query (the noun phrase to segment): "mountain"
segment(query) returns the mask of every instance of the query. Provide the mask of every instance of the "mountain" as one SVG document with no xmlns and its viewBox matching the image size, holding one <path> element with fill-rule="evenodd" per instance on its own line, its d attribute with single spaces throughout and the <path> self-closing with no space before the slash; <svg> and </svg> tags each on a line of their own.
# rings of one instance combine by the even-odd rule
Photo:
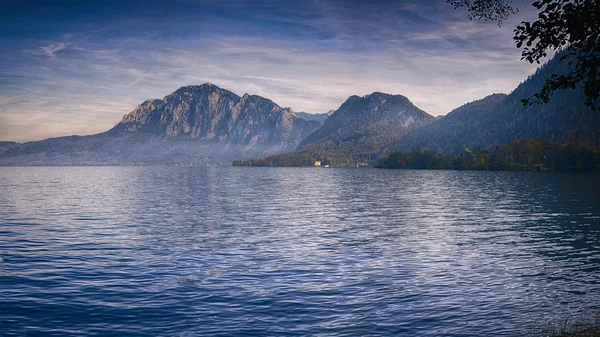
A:
<svg viewBox="0 0 600 337">
<path fill-rule="evenodd" d="M 308 121 L 316 121 L 321 123 L 321 125 L 324 124 L 325 120 L 335 112 L 335 110 L 331 110 L 325 113 L 315 114 L 313 114 L 305 112 L 296 112 L 297 115 L 301 118 Z"/>
<path fill-rule="evenodd" d="M 259 96 L 246 94 L 241 97 L 227 90 L 222 89 L 210 83 L 183 87 L 161 99 L 147 100 L 128 114 L 112 129 L 98 135 L 61 137 L 10 147 L 0 155 L 0 164 L 12 165 L 19 164 L 107 164 L 128 163 L 139 164 L 162 163 L 193 163 L 197 164 L 224 163 L 234 158 L 244 158 L 248 156 L 267 155 L 293 150 L 307 136 L 321 125 L 315 121 L 307 121 L 297 116 L 293 110 L 281 107 L 270 100 Z"/>
<path fill-rule="evenodd" d="M 109 132 L 131 132 L 148 133 L 165 138 L 181 138 L 197 140 L 209 143 L 225 144 L 230 148 L 245 151 L 272 153 L 288 150 L 317 128 L 320 124 L 301 119 L 289 108 L 281 108 L 271 100 L 255 95 L 246 94 L 242 97 L 209 83 L 203 85 L 182 87 L 162 100 L 147 100 L 123 118 L 124 119 Z"/>
<path fill-rule="evenodd" d="M 296 151 L 314 154 L 331 154 L 352 157 L 356 160 L 374 160 L 391 145 L 400 140 L 402 136 L 412 130 L 432 122 L 435 118 L 415 106 L 405 97 L 401 95 L 392 95 L 379 92 L 361 97 L 352 95 L 329 117 L 325 120 L 324 125 L 303 140 Z"/>
<path fill-rule="evenodd" d="M 548 103 L 523 107 L 521 100 L 531 96 L 541 88 L 547 78 L 554 74 L 562 74 L 569 70 L 565 62 L 559 61 L 560 53 L 538 70 L 508 95 L 496 94 L 462 106 L 427 126 L 414 130 L 393 146 L 393 150 L 408 152 L 417 147 L 423 150 L 432 150 L 448 153 L 461 153 L 466 148 L 490 149 L 500 144 L 509 143 L 517 139 L 542 139 L 553 142 L 583 142 L 592 145 L 600 145 L 600 113 L 595 112 L 583 105 L 585 98 L 581 89 L 557 91 Z"/>
<path fill-rule="evenodd" d="M 483 116 L 488 113 L 506 98 L 507 94 L 494 94 L 481 99 L 468 103 L 452 111 L 445 116 L 440 117 L 431 123 L 415 130 L 411 132 L 401 139 L 400 145 L 404 151 L 411 150 L 417 148 L 444 153 L 449 153 L 462 152 L 464 148 L 472 144 L 467 144 L 473 135 L 473 129 L 478 129 L 488 127 L 482 124 L 485 120 Z M 447 139 L 454 140 L 448 143 Z"/>
<path fill-rule="evenodd" d="M 0 155 L 5 152 L 9 149 L 20 145 L 19 143 L 8 141 L 0 141 Z"/>
</svg>

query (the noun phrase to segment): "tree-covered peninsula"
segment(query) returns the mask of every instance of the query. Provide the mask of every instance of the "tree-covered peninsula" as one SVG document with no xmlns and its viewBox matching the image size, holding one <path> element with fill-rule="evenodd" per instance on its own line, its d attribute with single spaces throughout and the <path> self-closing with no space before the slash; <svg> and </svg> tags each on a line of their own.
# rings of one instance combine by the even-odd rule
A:
<svg viewBox="0 0 600 337">
<path fill-rule="evenodd" d="M 422 151 L 415 147 L 411 153 L 395 152 L 382 159 L 376 167 L 383 168 L 462 170 L 533 170 L 578 171 L 600 171 L 600 152 L 597 148 L 581 143 L 560 143 L 541 140 L 526 139 L 514 141 L 508 144 L 499 145 L 492 150 L 472 150 L 466 149 L 463 153 L 456 155 L 443 154 L 430 151 Z"/>
</svg>

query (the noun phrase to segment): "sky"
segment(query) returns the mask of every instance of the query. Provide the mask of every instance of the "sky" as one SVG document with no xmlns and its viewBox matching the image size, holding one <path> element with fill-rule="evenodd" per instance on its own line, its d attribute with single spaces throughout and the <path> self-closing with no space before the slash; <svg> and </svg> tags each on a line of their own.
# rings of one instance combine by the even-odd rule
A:
<svg viewBox="0 0 600 337">
<path fill-rule="evenodd" d="M 150 98 L 162 98 L 182 86 L 209 82 L 240 95 L 246 93 L 260 95 L 292 110 L 320 113 L 336 109 L 351 95 L 363 95 L 377 91 L 406 96 L 418 107 L 433 115 L 443 115 L 462 104 L 499 92 L 508 93 L 535 71 L 536 66 L 521 60 L 512 38 L 514 27 L 521 21 L 534 19 L 535 13 L 526 1 L 514 0 L 520 12 L 512 16 L 500 28 L 495 22 L 469 21 L 465 9 L 456 9 L 443 0 L 371 1 L 296 0 L 252 1 L 203 0 L 141 1 L 50 1 L 2 0 L 0 7 L 0 139 L 24 142 L 60 136 L 92 134 L 108 130 L 137 105 Z"/>
</svg>

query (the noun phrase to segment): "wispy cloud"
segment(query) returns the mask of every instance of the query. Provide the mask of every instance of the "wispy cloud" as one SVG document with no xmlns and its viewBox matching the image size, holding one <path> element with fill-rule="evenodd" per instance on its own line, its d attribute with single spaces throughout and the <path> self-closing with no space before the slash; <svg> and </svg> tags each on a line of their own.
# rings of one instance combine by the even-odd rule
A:
<svg viewBox="0 0 600 337">
<path fill-rule="evenodd" d="M 55 42 L 57 43 L 53 43 L 46 46 L 41 47 L 42 52 L 46 55 L 51 57 L 55 57 L 56 53 L 67 48 L 67 44 L 63 42 Z"/>
<path fill-rule="evenodd" d="M 118 98 L 79 94 L 31 92 L 26 94 L 15 96 L 0 95 L 0 139 L 23 142 L 67 135 L 81 135 L 97 133 L 108 130 L 118 121 L 123 114 L 118 112 L 127 111 L 134 103 L 132 97 L 118 97 Z"/>
<path fill-rule="evenodd" d="M 316 0 L 311 2 L 295 2 L 283 7 L 277 2 L 250 5 L 244 2 L 224 4 L 226 10 L 193 6 L 208 6 L 209 2 L 181 1 L 175 4 L 195 7 L 198 18 L 187 13 L 175 13 L 163 19 L 169 24 L 150 25 L 154 11 L 151 5 L 148 15 L 119 21 L 119 26 L 102 21 L 90 22 L 84 31 L 59 31 L 54 37 L 32 38 L 28 45 L 10 41 L 0 68 L 0 116 L 4 125 L 0 130 L 0 140 L 24 140 L 63 135 L 101 132 L 107 129 L 138 104 L 149 98 L 161 98 L 181 86 L 209 81 L 238 94 L 259 94 L 293 110 L 317 113 L 335 109 L 351 94 L 362 95 L 376 91 L 405 95 L 421 108 L 434 115 L 444 114 L 466 102 L 497 92 L 508 92 L 536 68 L 519 60 L 519 52 L 513 46 L 510 22 L 500 29 L 492 23 L 468 21 L 446 3 L 408 2 L 393 4 L 382 2 L 358 2 L 350 4 L 333 1 Z"/>
<path fill-rule="evenodd" d="M 23 50 L 25 53 L 34 55 L 50 57 L 56 57 L 57 53 L 68 48 L 68 43 L 64 42 L 53 42 L 46 45 L 43 45 L 36 48 Z"/>
</svg>

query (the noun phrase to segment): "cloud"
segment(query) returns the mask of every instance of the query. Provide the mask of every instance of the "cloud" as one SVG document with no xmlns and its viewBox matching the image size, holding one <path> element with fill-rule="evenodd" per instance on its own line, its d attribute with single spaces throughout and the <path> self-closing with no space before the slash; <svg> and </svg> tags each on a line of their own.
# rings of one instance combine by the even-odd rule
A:
<svg viewBox="0 0 600 337">
<path fill-rule="evenodd" d="M 123 116 L 122 111 L 126 111 L 134 104 L 131 97 L 102 97 L 91 95 L 58 93 L 52 94 L 40 92 L 32 92 L 22 95 L 0 95 L 0 140 L 9 140 L 23 142 L 67 135 L 79 135 L 92 134 L 108 130 Z"/>
<path fill-rule="evenodd" d="M 508 92 L 535 70 L 533 66 L 521 61 L 512 41 L 512 26 L 508 21 L 502 29 L 491 23 L 469 21 L 460 13 L 445 3 L 407 2 L 392 4 L 377 1 L 351 3 L 318 0 L 292 3 L 284 8 L 268 1 L 260 6 L 244 3 L 228 4 L 226 14 L 207 7 L 204 11 L 186 10 L 199 14 L 198 18 L 187 20 L 187 14 L 173 13 L 176 19 L 154 26 L 137 16 L 114 25 L 90 21 L 85 30 L 61 32 L 52 38 L 45 37 L 24 46 L 14 41 L 7 47 L 0 70 L 0 112 L 6 125 L 0 138 L 23 140 L 70 134 L 83 134 L 105 131 L 138 104 L 149 98 L 161 98 L 179 87 L 208 81 L 239 94 L 259 94 L 293 110 L 319 113 L 338 108 L 347 97 L 379 91 L 404 95 L 421 108 L 434 115 L 444 114 L 466 102 L 481 98 L 494 92 Z M 199 4 L 194 1 L 186 1 L 185 6 Z"/>
<path fill-rule="evenodd" d="M 55 57 L 57 52 L 58 52 L 67 48 L 67 43 L 61 42 L 50 43 L 49 45 L 40 47 L 41 52 L 47 56 L 51 57 Z"/>
</svg>

